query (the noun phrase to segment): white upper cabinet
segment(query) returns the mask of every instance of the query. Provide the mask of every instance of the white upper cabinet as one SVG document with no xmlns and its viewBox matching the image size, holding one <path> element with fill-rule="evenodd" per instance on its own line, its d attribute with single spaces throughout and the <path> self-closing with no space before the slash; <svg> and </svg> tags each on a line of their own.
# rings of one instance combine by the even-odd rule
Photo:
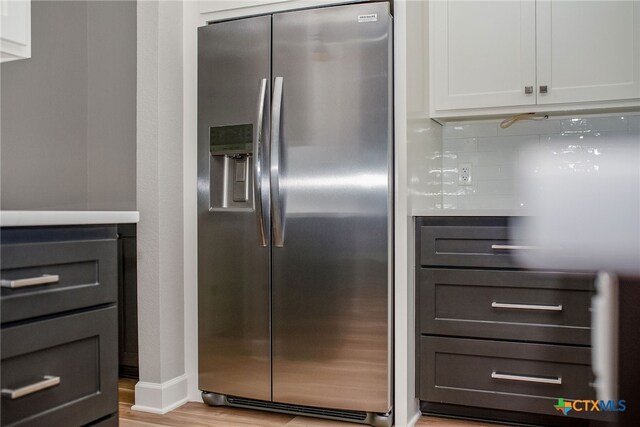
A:
<svg viewBox="0 0 640 427">
<path fill-rule="evenodd" d="M 622 99 L 640 98 L 640 1 L 589 1 L 537 0 L 537 56 L 538 104 L 600 101 Z M 540 87 L 547 87 L 546 93 L 541 93 Z"/>
<path fill-rule="evenodd" d="M 506 1 L 430 0 L 429 45 L 431 117 L 451 117 L 514 114 L 531 111 L 535 112 L 640 107 L 640 0 L 512 0 Z"/>
<path fill-rule="evenodd" d="M 24 0 L 0 0 L 0 62 L 5 62 L 18 59 L 31 58 L 31 9 L 30 1 Z"/>
<path fill-rule="evenodd" d="M 535 42 L 535 2 L 531 0 L 501 1 L 452 1 L 432 1 L 430 10 L 432 90 L 435 108 L 443 110 L 525 105 L 535 104 L 535 63 L 536 59 Z"/>
</svg>

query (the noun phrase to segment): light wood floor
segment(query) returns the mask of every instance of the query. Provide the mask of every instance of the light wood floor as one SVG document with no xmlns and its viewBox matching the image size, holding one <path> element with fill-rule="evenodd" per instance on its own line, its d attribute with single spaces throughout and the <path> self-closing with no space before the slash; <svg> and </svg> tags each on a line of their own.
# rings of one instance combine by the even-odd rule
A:
<svg viewBox="0 0 640 427">
<path fill-rule="evenodd" d="M 134 400 L 134 388 L 136 381 L 129 379 L 121 379 L 119 383 L 119 415 L 121 427 L 177 426 L 186 427 L 250 427 L 357 427 L 358 424 L 338 422 L 298 416 L 226 407 L 209 407 L 201 403 L 190 402 L 164 415 L 158 415 L 130 410 Z M 423 416 L 416 425 L 416 427 L 494 427 L 496 425 Z"/>
</svg>

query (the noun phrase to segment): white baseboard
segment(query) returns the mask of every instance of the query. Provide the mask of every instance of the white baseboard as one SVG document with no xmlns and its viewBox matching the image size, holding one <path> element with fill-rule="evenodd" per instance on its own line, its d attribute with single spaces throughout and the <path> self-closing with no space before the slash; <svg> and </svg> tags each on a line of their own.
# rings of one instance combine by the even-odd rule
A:
<svg viewBox="0 0 640 427">
<path fill-rule="evenodd" d="M 132 410 L 160 414 L 164 414 L 173 410 L 182 405 L 188 401 L 187 383 L 187 376 L 184 374 L 163 383 L 138 382 L 135 387 L 135 403 L 132 407 Z"/>
<path fill-rule="evenodd" d="M 199 390 L 198 390 L 194 393 L 189 393 L 188 400 L 188 401 L 193 402 L 204 403 L 204 402 L 202 398 L 202 392 Z"/>
<path fill-rule="evenodd" d="M 420 411 L 418 411 L 410 420 L 407 425 L 409 426 L 407 427 L 413 427 L 417 423 L 421 416 L 422 415 Z"/>
</svg>

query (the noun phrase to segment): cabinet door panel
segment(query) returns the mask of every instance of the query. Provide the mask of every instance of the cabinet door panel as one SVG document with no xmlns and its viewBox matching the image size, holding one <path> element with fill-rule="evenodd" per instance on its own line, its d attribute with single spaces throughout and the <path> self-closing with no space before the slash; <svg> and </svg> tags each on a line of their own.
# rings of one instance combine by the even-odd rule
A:
<svg viewBox="0 0 640 427">
<path fill-rule="evenodd" d="M 509 1 L 451 1 L 431 1 L 430 20 L 432 43 L 432 89 L 435 95 L 434 110 L 443 110 L 524 105 L 533 105 L 536 101 L 535 93 L 525 94 L 525 86 L 535 86 L 535 4 L 532 0 Z"/>
<path fill-rule="evenodd" d="M 547 93 L 538 93 L 538 104 L 545 104 L 598 101 L 640 98 L 640 2 L 627 0 L 586 1 L 540 0 L 536 2 L 537 24 L 537 42 L 538 92 L 541 86 L 547 86 Z"/>
<path fill-rule="evenodd" d="M 20 396 L 10 397 L 2 396 L 0 410 L 0 425 L 8 427 L 84 426 L 118 411 L 117 372 L 117 311 L 115 305 L 105 308 L 80 312 L 68 315 L 47 317 L 36 321 L 19 323 L 8 327 L 4 324 L 0 334 L 3 346 L 0 353 L 2 372 L 1 385 L 3 392 L 7 389 L 15 390 L 41 381 L 47 377 L 57 377 L 58 382 L 35 391 L 26 391 Z"/>
<path fill-rule="evenodd" d="M 0 62 L 5 62 L 20 59 L 31 58 L 31 5 L 30 1 L 25 1 L 5 0 L 0 3 L 0 26 L 3 30 L 0 34 Z"/>
<path fill-rule="evenodd" d="M 594 380 L 591 368 L 589 347 L 482 340 L 421 336 L 419 340 L 420 351 L 419 386 L 419 399 L 425 401 L 530 413 L 534 414 L 555 415 L 559 413 L 553 406 L 559 396 L 574 399 L 596 399 L 595 391 L 591 384 Z M 602 412 L 572 411 L 567 415 L 577 418 L 603 419 Z M 575 422 L 566 425 L 580 425 Z"/>
</svg>

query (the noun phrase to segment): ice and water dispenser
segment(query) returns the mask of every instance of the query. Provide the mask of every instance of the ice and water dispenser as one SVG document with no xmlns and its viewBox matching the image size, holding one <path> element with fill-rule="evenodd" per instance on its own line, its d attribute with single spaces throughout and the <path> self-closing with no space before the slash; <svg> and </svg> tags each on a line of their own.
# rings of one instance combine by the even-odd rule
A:
<svg viewBox="0 0 640 427">
<path fill-rule="evenodd" d="M 253 209 L 253 203 L 253 124 L 242 124 L 238 125 L 218 126 L 210 127 L 209 133 L 210 145 L 210 202 L 212 210 L 231 209 Z"/>
</svg>

